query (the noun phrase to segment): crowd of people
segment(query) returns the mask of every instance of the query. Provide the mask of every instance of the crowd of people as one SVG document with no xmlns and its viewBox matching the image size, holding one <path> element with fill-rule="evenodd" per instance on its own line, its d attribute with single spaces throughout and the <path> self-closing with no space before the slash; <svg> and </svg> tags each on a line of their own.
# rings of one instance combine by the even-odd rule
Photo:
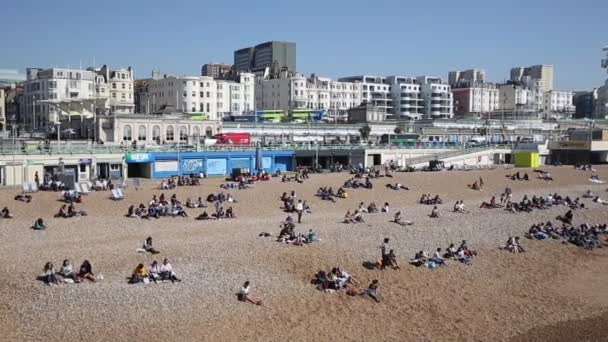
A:
<svg viewBox="0 0 608 342">
<path fill-rule="evenodd" d="M 335 202 L 335 197 L 344 199 L 348 198 L 348 194 L 344 189 L 343 187 L 338 188 L 337 192 L 334 192 L 333 188 L 331 187 L 320 187 L 317 191 L 316 196 L 321 198 L 323 200 Z"/>
<path fill-rule="evenodd" d="M 542 240 L 551 239 L 556 239 L 561 240 L 565 243 L 571 243 L 577 246 L 587 249 L 602 247 L 601 236 L 608 234 L 608 226 L 605 224 L 600 224 L 592 225 L 585 223 L 581 224 L 578 228 L 571 224 L 554 225 L 550 220 L 549 222 L 536 224 L 532 225 L 525 236 L 530 239 Z"/>
<path fill-rule="evenodd" d="M 131 205 L 128 209 L 126 216 L 130 218 L 136 218 L 145 219 L 165 217 L 188 217 L 188 215 L 184 209 L 176 194 L 173 194 L 169 200 L 166 199 L 164 193 L 157 197 L 155 194 L 147 206 L 142 203 L 139 204 L 139 206 Z"/>
<path fill-rule="evenodd" d="M 436 248 L 436 250 L 431 257 L 424 251 L 417 252 L 414 257 L 409 263 L 417 267 L 424 266 L 433 269 L 439 266 L 447 266 L 446 261 L 450 259 L 455 260 L 468 265 L 472 264 L 473 259 L 477 256 L 477 252 L 469 247 L 466 240 L 463 240 L 457 249 L 452 242 L 443 252 L 441 248 Z"/>
<path fill-rule="evenodd" d="M 178 186 L 195 186 L 200 185 L 200 175 L 198 176 L 192 174 L 188 176 L 176 176 L 165 179 L 162 179 L 158 189 L 165 190 L 169 190 L 174 189 Z"/>
<path fill-rule="evenodd" d="M 528 174 L 526 173 L 523 174 L 523 177 L 519 171 L 515 172 L 517 173 L 512 174 L 508 174 L 504 177 L 510 178 L 511 180 L 524 181 L 529 181 L 530 179 Z"/>
<path fill-rule="evenodd" d="M 318 233 L 314 232 L 313 229 L 309 229 L 307 234 L 295 232 L 295 224 L 294 220 L 291 216 L 287 216 L 286 220 L 280 224 L 281 229 L 277 237 L 277 241 L 297 246 L 302 246 L 306 244 L 312 243 L 319 240 Z"/>
<path fill-rule="evenodd" d="M 343 185 L 343 188 L 347 188 L 358 189 L 360 188 L 365 189 L 373 189 L 373 185 L 370 179 L 370 177 L 365 177 L 363 181 L 360 180 L 356 178 L 350 178 L 345 181 Z"/>
<path fill-rule="evenodd" d="M 431 205 L 435 205 L 442 204 L 443 202 L 439 195 L 432 196 L 431 194 L 423 194 L 420 199 L 419 202 L 420 204 Z"/>
</svg>

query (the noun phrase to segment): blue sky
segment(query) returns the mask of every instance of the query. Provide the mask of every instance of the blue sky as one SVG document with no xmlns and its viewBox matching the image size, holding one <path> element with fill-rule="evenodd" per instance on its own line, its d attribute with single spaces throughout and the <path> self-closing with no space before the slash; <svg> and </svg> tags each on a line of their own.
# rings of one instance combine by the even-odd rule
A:
<svg viewBox="0 0 608 342">
<path fill-rule="evenodd" d="M 472 0 L 450 1 L 360 0 L 256 1 L 235 0 L 223 1 L 149 1 L 109 0 L 96 2 L 56 0 L 52 1 L 11 1 L 4 4 L 0 13 L 0 23 L 4 29 L 2 48 L 0 52 L 0 68 L 13 68 L 92 65 L 93 60 L 114 66 L 134 66 L 138 78 L 148 77 L 153 68 L 169 73 L 181 75 L 198 75 L 201 65 L 210 61 L 231 63 L 235 49 L 270 40 L 296 41 L 298 71 L 333 77 L 359 74 L 416 76 L 426 74 L 447 78 L 447 71 L 475 67 L 485 69 L 489 81 L 501 81 L 508 78 L 509 69 L 515 65 L 554 64 L 556 71 L 555 88 L 563 90 L 582 90 L 602 85 L 607 76 L 600 67 L 601 48 L 608 43 L 608 0 L 584 1 L 515 0 L 499 2 Z"/>
</svg>

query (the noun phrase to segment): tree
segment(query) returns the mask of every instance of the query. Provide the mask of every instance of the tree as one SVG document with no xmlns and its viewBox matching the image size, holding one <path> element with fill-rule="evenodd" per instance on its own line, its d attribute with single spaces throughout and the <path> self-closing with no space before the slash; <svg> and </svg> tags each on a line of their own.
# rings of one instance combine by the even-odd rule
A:
<svg viewBox="0 0 608 342">
<path fill-rule="evenodd" d="M 358 129 L 360 130 L 359 131 L 361 138 L 362 141 L 367 141 L 369 137 L 371 130 L 370 126 L 367 124 Z"/>
</svg>

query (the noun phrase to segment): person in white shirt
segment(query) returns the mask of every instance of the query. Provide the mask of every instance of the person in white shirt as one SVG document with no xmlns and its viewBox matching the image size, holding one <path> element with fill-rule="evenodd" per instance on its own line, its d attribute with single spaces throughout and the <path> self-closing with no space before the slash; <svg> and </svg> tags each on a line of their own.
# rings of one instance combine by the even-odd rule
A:
<svg viewBox="0 0 608 342">
<path fill-rule="evenodd" d="M 381 211 L 385 213 L 388 213 L 389 211 L 389 205 L 387 201 L 382 208 Z"/>
<path fill-rule="evenodd" d="M 149 278 L 156 283 L 157 283 L 158 280 L 162 280 L 160 274 L 160 267 L 157 261 L 155 259 L 151 264 L 149 268 Z"/>
<path fill-rule="evenodd" d="M 69 260 L 65 259 L 67 260 L 64 260 L 62 265 L 58 273 L 58 275 L 59 275 L 65 279 L 72 279 L 75 283 L 79 283 L 80 282 L 77 277 L 75 273 L 73 271 L 73 267 Z"/>
<path fill-rule="evenodd" d="M 444 260 L 441 254 L 441 248 L 437 248 L 437 249 L 434 253 L 432 259 L 431 257 L 431 261 L 435 262 L 437 264 L 442 265 L 446 265 Z"/>
<path fill-rule="evenodd" d="M 159 274 L 162 280 L 170 280 L 172 283 L 176 281 L 181 283 L 181 279 L 177 278 L 175 273 L 173 270 L 172 266 L 169 262 L 168 259 L 165 258 L 159 270 L 160 272 Z M 150 273 L 152 272 L 150 269 Z"/>
<path fill-rule="evenodd" d="M 260 300 L 256 300 L 251 296 L 250 291 L 250 282 L 246 281 L 240 291 L 238 295 L 238 297 L 239 301 L 248 302 L 249 302 L 256 305 L 262 305 L 262 301 Z"/>
<path fill-rule="evenodd" d="M 301 199 L 296 203 L 295 207 L 296 213 L 297 211 L 298 219 L 298 223 L 301 223 L 301 219 L 303 214 L 304 209 L 304 205 Z"/>
</svg>

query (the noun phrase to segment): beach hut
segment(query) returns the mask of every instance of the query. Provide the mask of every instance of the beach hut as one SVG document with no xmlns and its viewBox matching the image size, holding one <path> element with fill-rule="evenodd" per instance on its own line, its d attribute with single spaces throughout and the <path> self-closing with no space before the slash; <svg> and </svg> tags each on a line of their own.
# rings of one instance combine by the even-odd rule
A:
<svg viewBox="0 0 608 342">
<path fill-rule="evenodd" d="M 514 155 L 515 163 L 514 161 L 515 167 L 529 167 L 534 168 L 540 166 L 540 154 L 537 152 L 515 152 Z"/>
</svg>

